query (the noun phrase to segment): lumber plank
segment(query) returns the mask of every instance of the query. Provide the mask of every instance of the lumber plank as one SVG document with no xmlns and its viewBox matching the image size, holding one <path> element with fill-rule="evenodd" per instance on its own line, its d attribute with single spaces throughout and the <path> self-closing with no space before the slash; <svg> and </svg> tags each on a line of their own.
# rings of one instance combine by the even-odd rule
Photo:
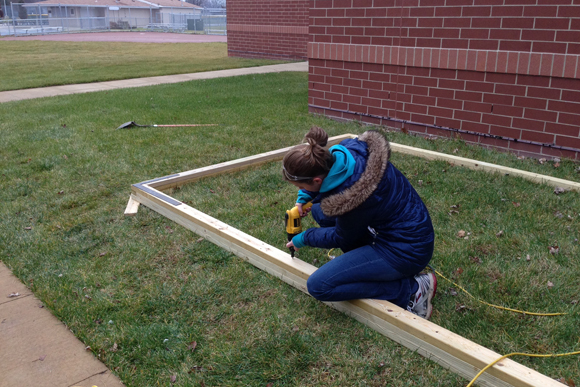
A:
<svg viewBox="0 0 580 387">
<path fill-rule="evenodd" d="M 431 160 L 439 160 L 446 161 L 454 165 L 461 166 L 474 170 L 478 170 L 520 177 L 541 184 L 545 184 L 555 187 L 559 187 L 580 192 L 580 183 L 554 177 L 480 161 L 404 145 L 390 142 L 390 146 L 393 152 L 411 155 Z M 158 190 L 163 191 L 180 186 L 198 179 L 226 172 L 231 172 L 268 162 L 282 159 L 284 154 L 293 147 L 288 147 L 277 150 L 243 158 L 200 168 L 156 179 L 147 185 Z M 328 146 L 334 145 L 347 138 L 356 138 L 352 133 L 329 138 Z"/>
<path fill-rule="evenodd" d="M 163 178 L 156 179 L 147 185 L 160 191 L 164 191 L 173 188 L 178 187 L 204 177 L 220 174 L 226 172 L 231 172 L 246 168 L 251 166 L 255 166 L 272 161 L 281 160 L 284 156 L 292 147 L 288 147 L 276 150 L 221 163 L 192 170 L 183 172 Z M 327 147 L 340 143 L 342 140 L 356 137 L 356 135 L 350 134 L 335 136 L 328 139 Z"/>
<path fill-rule="evenodd" d="M 326 303 L 334 308 L 348 314 L 371 328 L 449 369 L 461 376 L 471 379 L 483 367 L 502 356 L 428 321 L 422 319 L 386 301 L 368 300 L 355 300 L 336 303 Z M 165 195 L 156 195 L 150 190 L 142 190 L 140 185 L 133 185 L 133 194 L 140 203 L 163 215 L 263 270 L 306 293 L 306 280 L 317 268 L 296 258 L 292 259 L 290 255 L 183 203 L 176 204 L 165 200 Z M 561 385 L 554 380 L 522 365 L 510 359 L 501 361 L 501 366 L 494 367 L 480 377 L 477 383 L 483 386 L 556 387 Z"/>
<path fill-rule="evenodd" d="M 131 195 L 128 202 L 127 206 L 124 212 L 125 217 L 126 216 L 134 216 L 137 214 L 140 203 L 135 199 L 134 195 Z"/>
<path fill-rule="evenodd" d="M 498 173 L 506 175 L 519 177 L 536 183 L 549 185 L 555 187 L 559 187 L 580 192 L 580 183 L 554 177 L 503 166 L 447 154 L 408 146 L 394 143 L 390 143 L 393 152 L 411 155 L 431 160 L 439 160 L 446 161 L 457 166 L 462 166 L 474 170 L 482 170 L 487 172 Z"/>
</svg>

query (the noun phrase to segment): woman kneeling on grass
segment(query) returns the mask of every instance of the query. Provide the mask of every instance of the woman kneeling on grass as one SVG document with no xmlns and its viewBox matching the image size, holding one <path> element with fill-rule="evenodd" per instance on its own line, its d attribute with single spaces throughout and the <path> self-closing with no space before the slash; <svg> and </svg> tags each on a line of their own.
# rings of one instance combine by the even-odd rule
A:
<svg viewBox="0 0 580 387">
<path fill-rule="evenodd" d="M 284 178 L 299 189 L 297 205 L 302 216 L 306 216 L 308 210 L 302 211 L 302 205 L 312 201 L 311 213 L 321 228 L 311 228 L 295 236 L 286 246 L 297 249 L 307 246 L 323 248 L 339 248 L 345 253 L 325 264 L 311 275 L 307 282 L 308 292 L 320 301 L 339 301 L 366 298 L 387 300 L 424 318 L 429 319 L 433 310 L 431 302 L 436 290 L 436 278 L 433 273 L 419 274 L 428 264 L 433 254 L 434 232 L 428 210 L 406 177 L 390 163 L 390 146 L 384 136 L 375 131 L 367 131 L 357 139 L 348 139 L 326 150 L 328 136 L 322 128 L 314 127 L 304 136 L 307 143 L 293 147 L 283 159 Z"/>
</svg>

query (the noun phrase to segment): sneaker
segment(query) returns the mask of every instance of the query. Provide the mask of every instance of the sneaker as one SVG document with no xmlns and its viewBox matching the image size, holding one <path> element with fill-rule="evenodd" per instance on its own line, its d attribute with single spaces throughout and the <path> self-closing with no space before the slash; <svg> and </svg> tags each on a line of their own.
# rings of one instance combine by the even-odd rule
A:
<svg viewBox="0 0 580 387">
<path fill-rule="evenodd" d="M 407 310 L 423 318 L 428 319 L 431 317 L 433 307 L 431 301 L 436 292 L 437 282 L 436 276 L 432 273 L 427 273 L 425 274 L 421 274 L 414 277 L 419 286 L 419 290 L 412 296 L 407 307 Z"/>
</svg>

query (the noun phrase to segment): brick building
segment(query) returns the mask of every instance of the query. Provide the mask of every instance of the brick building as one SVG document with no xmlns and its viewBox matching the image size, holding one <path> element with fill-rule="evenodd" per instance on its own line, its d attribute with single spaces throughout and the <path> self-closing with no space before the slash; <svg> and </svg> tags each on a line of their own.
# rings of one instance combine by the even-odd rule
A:
<svg viewBox="0 0 580 387">
<path fill-rule="evenodd" d="M 228 0 L 226 3 L 228 19 L 227 31 L 228 37 L 228 55 L 249 58 L 287 59 L 294 60 L 306 60 L 306 52 L 308 40 L 309 0 Z"/>
<path fill-rule="evenodd" d="M 307 56 L 309 61 L 309 111 L 340 119 L 354 119 L 401 129 L 405 131 L 442 136 L 459 136 L 467 141 L 523 154 L 580 158 L 580 0 L 310 0 L 309 9 Z M 285 46 L 262 38 L 263 45 L 252 49 L 256 52 L 280 52 L 273 49 Z M 258 8 L 254 8 L 254 27 L 246 26 L 242 28 L 264 28 Z M 260 0 L 252 3 L 268 3 L 271 8 L 279 3 Z M 248 2 L 252 1 L 229 0 L 228 5 Z M 233 9 L 227 9 L 231 20 Z M 269 32 L 262 35 L 276 37 Z"/>
</svg>

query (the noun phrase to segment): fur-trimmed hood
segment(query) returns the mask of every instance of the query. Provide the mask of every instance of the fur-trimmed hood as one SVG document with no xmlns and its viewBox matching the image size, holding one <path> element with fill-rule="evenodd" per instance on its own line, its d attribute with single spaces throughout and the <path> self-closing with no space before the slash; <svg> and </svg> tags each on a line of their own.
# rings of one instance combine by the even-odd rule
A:
<svg viewBox="0 0 580 387">
<path fill-rule="evenodd" d="M 383 135 L 376 131 L 366 131 L 357 140 L 367 143 L 367 154 L 366 165 L 364 170 L 357 181 L 349 187 L 338 193 L 329 196 L 321 200 L 321 208 L 324 214 L 329 217 L 340 216 L 355 209 L 367 200 L 377 188 L 386 170 L 390 157 L 390 145 Z"/>
</svg>

